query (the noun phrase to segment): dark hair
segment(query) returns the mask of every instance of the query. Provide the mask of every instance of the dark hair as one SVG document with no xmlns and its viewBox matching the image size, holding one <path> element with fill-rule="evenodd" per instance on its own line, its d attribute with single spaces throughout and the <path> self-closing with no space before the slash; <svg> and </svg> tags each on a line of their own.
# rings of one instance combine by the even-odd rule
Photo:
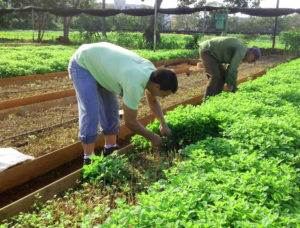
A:
<svg viewBox="0 0 300 228">
<path fill-rule="evenodd" d="M 165 91 L 170 90 L 174 93 L 177 91 L 178 87 L 178 83 L 176 74 L 173 71 L 162 68 L 159 69 L 155 71 L 153 71 L 150 77 L 150 81 L 154 83 L 156 83 L 160 85 L 160 89 Z"/>
</svg>

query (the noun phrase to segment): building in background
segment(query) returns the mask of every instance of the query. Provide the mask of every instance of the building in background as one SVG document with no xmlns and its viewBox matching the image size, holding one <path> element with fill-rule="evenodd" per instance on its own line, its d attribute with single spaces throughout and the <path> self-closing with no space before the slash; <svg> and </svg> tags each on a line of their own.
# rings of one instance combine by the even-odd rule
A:
<svg viewBox="0 0 300 228">
<path fill-rule="evenodd" d="M 114 0 L 114 8 L 117 9 L 122 9 L 120 10 L 125 9 L 126 5 L 126 0 Z"/>
</svg>

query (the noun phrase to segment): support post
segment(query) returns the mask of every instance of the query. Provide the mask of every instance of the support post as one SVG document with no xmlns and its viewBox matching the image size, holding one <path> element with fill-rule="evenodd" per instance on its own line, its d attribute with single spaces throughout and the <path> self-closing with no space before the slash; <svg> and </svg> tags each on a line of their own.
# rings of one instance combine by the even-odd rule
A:
<svg viewBox="0 0 300 228">
<path fill-rule="evenodd" d="M 155 4 L 154 19 L 154 37 L 153 50 L 155 53 L 156 49 L 156 35 L 157 21 L 157 12 L 158 4 L 157 0 L 155 0 Z"/>
<path fill-rule="evenodd" d="M 204 9 L 204 18 L 203 22 L 202 35 L 202 43 L 204 40 L 205 29 L 206 23 L 206 6 Z"/>
<path fill-rule="evenodd" d="M 275 47 L 276 36 L 277 30 L 278 16 L 276 16 L 274 26 L 273 38 L 272 49 L 276 48 Z M 277 9 L 279 8 L 279 0 L 277 0 L 276 10 Z"/>
<path fill-rule="evenodd" d="M 34 10 L 32 7 L 32 39 L 34 42 Z"/>
</svg>

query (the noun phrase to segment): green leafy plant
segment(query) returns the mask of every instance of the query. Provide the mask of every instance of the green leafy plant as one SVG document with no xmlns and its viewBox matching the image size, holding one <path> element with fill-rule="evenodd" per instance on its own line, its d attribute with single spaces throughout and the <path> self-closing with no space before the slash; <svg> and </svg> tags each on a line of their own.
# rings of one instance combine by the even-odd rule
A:
<svg viewBox="0 0 300 228">
<path fill-rule="evenodd" d="M 68 64 L 69 60 L 78 47 L 76 46 L 64 46 L 60 45 L 46 46 L 32 46 L 28 46 L 14 47 L 0 47 L 0 56 L 1 60 L 0 65 L 0 78 L 7 78 L 11 77 L 38 74 L 42 74 L 56 72 L 67 71 Z M 197 56 L 199 51 L 195 50 L 158 50 L 155 52 L 148 50 L 137 50 L 133 49 L 132 51 L 149 60 L 153 62 L 157 61 L 177 58 Z"/>
<path fill-rule="evenodd" d="M 288 50 L 290 54 L 299 55 L 300 45 L 300 28 L 297 29 L 293 28 L 292 30 L 288 31 L 281 32 L 280 35 L 281 40 L 285 43 L 285 49 L 289 49 Z"/>
<path fill-rule="evenodd" d="M 131 174 L 128 168 L 128 166 L 126 162 L 126 158 L 122 157 L 124 158 L 119 157 L 116 159 L 115 157 L 111 156 L 104 157 L 102 153 L 101 156 L 94 156 L 91 158 L 92 162 L 89 166 L 85 165 L 82 170 L 82 177 L 84 181 L 95 182 L 99 183 L 100 184 L 111 184 L 114 182 L 123 183 L 126 181 L 130 180 L 131 176 Z"/>
<path fill-rule="evenodd" d="M 199 44 L 198 41 L 199 43 L 200 34 L 198 33 L 194 34 L 193 34 L 191 38 L 188 41 L 185 46 L 186 49 L 197 49 L 199 48 Z"/>
</svg>

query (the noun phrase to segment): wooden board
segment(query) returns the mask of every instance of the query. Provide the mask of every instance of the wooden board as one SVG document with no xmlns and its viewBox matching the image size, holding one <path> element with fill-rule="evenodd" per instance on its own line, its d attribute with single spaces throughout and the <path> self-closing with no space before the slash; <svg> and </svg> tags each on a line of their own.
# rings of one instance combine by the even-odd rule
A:
<svg viewBox="0 0 300 228">
<path fill-rule="evenodd" d="M 42 109 L 47 108 L 56 107 L 60 107 L 72 104 L 76 104 L 77 106 L 77 101 L 76 96 L 69 96 L 71 97 L 60 98 L 62 99 L 51 100 L 43 102 L 41 102 L 29 105 L 21 106 L 18 107 L 1 110 L 0 111 L 0 120 L 3 120 L 9 116 L 10 114 L 14 114 L 20 116 L 26 115 L 27 112 L 40 112 Z"/>
<path fill-rule="evenodd" d="M 37 202 L 44 202 L 51 198 L 55 195 L 65 191 L 70 188 L 75 187 L 77 184 L 77 180 L 80 179 L 80 175 L 81 169 L 80 169 L 44 187 L 22 198 L 17 201 L 10 204 L 0 209 L 0 221 L 1 221 L 8 217 L 16 215 L 21 212 L 27 212 L 32 210 L 32 206 Z M 38 194 L 40 198 L 38 200 L 36 196 L 36 195 Z"/>
<path fill-rule="evenodd" d="M 64 72 L 59 72 L 44 74 L 35 75 L 21 76 L 10 78 L 6 78 L 0 79 L 0 85 L 8 84 L 13 83 L 23 82 L 27 81 L 43 79 L 48 79 L 54 77 L 68 76 L 68 72 L 66 71 Z"/>
<path fill-rule="evenodd" d="M 73 96 L 77 95 L 76 94 L 74 89 L 70 89 L 68 90 L 60 91 L 41 95 L 28 97 L 24 98 L 9 100 L 1 102 L 0 103 L 0 110 L 3 110 L 32 104 L 52 100 Z"/>
<path fill-rule="evenodd" d="M 28 212 L 33 210 L 32 206 L 38 202 L 45 202 L 49 199 L 53 198 L 53 196 L 64 192 L 70 188 L 73 188 L 79 185 L 81 183 L 77 180 L 80 180 L 81 168 L 72 173 L 46 186 L 20 199 L 0 209 L 0 222 L 4 220 L 5 218 L 10 217 L 16 215 L 21 212 Z M 132 147 L 131 143 L 130 145 L 126 146 L 118 151 L 118 155 L 122 155 L 128 152 Z M 38 194 L 39 198 L 36 197 Z"/>
<path fill-rule="evenodd" d="M 61 149 L 52 152 L 32 160 L 27 161 L 23 163 L 17 165 L 1 172 L 0 173 L 0 192 L 3 192 L 11 188 L 22 184 L 36 177 L 46 173 L 51 170 L 69 161 L 71 161 L 83 154 L 81 144 L 82 143 L 78 142 L 71 145 Z"/>
</svg>

